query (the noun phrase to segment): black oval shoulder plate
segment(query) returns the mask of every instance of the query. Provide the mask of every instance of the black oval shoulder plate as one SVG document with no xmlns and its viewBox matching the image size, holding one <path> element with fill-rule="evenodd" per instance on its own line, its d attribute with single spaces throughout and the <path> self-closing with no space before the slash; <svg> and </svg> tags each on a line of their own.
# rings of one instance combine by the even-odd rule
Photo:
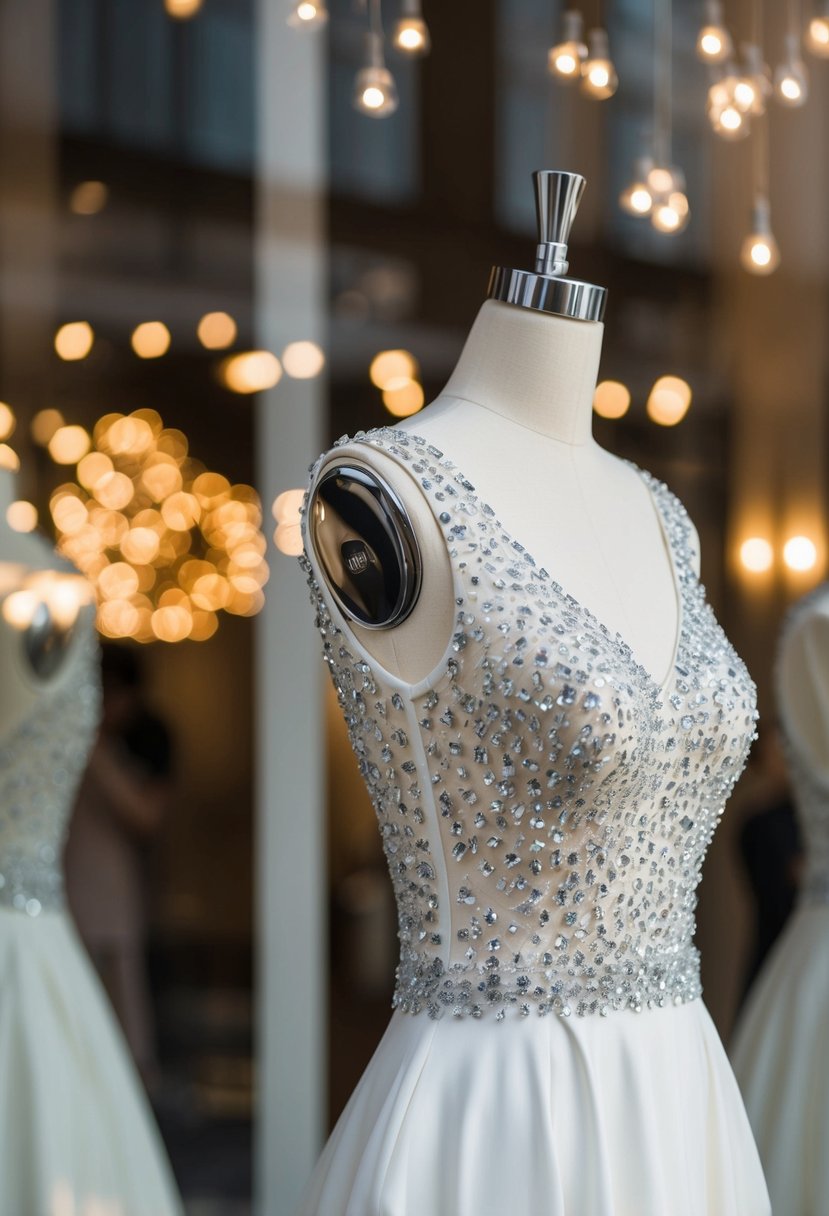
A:
<svg viewBox="0 0 829 1216">
<path fill-rule="evenodd" d="M 308 507 L 308 522 L 310 539 L 331 591 L 344 614 L 366 628 L 389 628 L 404 621 L 416 604 L 420 592 L 422 563 L 414 531 L 405 508 L 394 490 L 373 472 L 350 464 L 339 464 L 329 468 L 314 487 Z"/>
</svg>

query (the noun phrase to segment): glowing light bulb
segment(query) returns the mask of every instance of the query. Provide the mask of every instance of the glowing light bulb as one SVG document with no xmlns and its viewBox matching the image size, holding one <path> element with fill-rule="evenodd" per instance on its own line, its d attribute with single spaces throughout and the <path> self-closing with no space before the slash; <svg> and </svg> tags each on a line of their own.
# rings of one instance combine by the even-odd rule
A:
<svg viewBox="0 0 829 1216">
<path fill-rule="evenodd" d="M 373 31 L 368 34 L 368 64 L 357 73 L 354 86 L 353 105 L 359 111 L 371 117 L 380 118 L 393 114 L 398 109 L 398 96 L 395 81 L 384 60 L 382 36 Z"/>
<path fill-rule="evenodd" d="M 647 412 L 652 421 L 663 426 L 673 426 L 678 424 L 685 416 L 691 404 L 692 392 L 688 383 L 680 377 L 667 375 L 659 378 L 654 384 L 647 402 Z"/>
<path fill-rule="evenodd" d="M 629 214 L 637 216 L 647 216 L 651 211 L 653 204 L 653 197 L 646 184 L 640 180 L 636 180 L 626 187 L 619 198 L 619 206 Z"/>
<path fill-rule="evenodd" d="M 320 28 L 326 24 L 329 15 L 325 4 L 314 0 L 298 0 L 287 19 L 288 24 L 293 28 L 310 30 Z"/>
<path fill-rule="evenodd" d="M 735 140 L 743 138 L 749 134 L 750 126 L 747 118 L 734 103 L 728 103 L 719 113 L 713 122 L 714 131 L 723 138 L 729 140 Z"/>
<path fill-rule="evenodd" d="M 416 378 L 418 374 L 417 360 L 410 352 L 401 349 L 380 351 L 372 361 L 369 371 L 370 378 L 373 384 L 382 390 L 386 388 L 389 382 L 397 378 Z"/>
<path fill-rule="evenodd" d="M 778 267 L 780 260 L 779 249 L 771 229 L 769 200 L 764 197 L 757 197 L 752 210 L 752 230 L 743 242 L 740 256 L 743 267 L 751 273 L 761 275 L 771 274 Z"/>
<path fill-rule="evenodd" d="M 829 57 L 829 4 L 825 0 L 817 5 L 818 10 L 809 21 L 805 39 L 808 50 L 815 55 L 822 58 Z"/>
<path fill-rule="evenodd" d="M 563 12 L 562 19 L 562 40 L 548 51 L 548 71 L 565 82 L 577 80 L 581 74 L 582 65 L 587 58 L 588 50 L 583 40 L 583 24 L 581 14 L 577 9 Z"/>
<path fill-rule="evenodd" d="M 428 28 L 422 16 L 420 0 L 403 0 L 402 13 L 393 30 L 392 41 L 397 50 L 411 57 L 424 56 L 430 51 L 431 43 Z"/>
<path fill-rule="evenodd" d="M 8 471 L 15 472 L 19 470 L 19 458 L 14 450 L 8 444 L 0 443 L 0 468 Z"/>
<path fill-rule="evenodd" d="M 719 64 L 730 58 L 733 50 L 732 39 L 723 22 L 722 4 L 718 0 L 707 0 L 705 7 L 705 22 L 698 35 L 696 47 L 698 57 L 706 63 Z"/>
<path fill-rule="evenodd" d="M 806 572 L 814 568 L 817 562 L 817 548 L 813 541 L 804 535 L 795 535 L 786 541 L 783 551 L 783 558 L 786 565 L 790 570 L 797 572 Z"/>
<path fill-rule="evenodd" d="M 771 95 L 772 91 L 769 69 L 763 59 L 762 48 L 755 44 L 744 44 L 743 49 L 744 64 L 742 72 L 733 84 L 733 103 L 743 114 L 762 115 L 765 111 L 767 98 Z"/>
<path fill-rule="evenodd" d="M 760 537 L 750 537 L 741 544 L 739 554 L 741 565 L 748 571 L 752 573 L 764 573 L 771 569 L 773 562 L 773 547 L 767 539 Z"/>
<path fill-rule="evenodd" d="M 594 393 L 593 408 L 598 416 L 608 419 L 617 419 L 623 417 L 629 409 L 631 398 L 629 390 L 623 383 L 611 380 L 604 380 L 597 385 Z"/>
<path fill-rule="evenodd" d="M 776 68 L 774 85 L 776 98 L 782 104 L 795 109 L 806 102 L 808 95 L 808 76 L 805 65 L 799 55 L 799 41 L 797 35 L 787 34 L 784 39 L 784 61 Z"/>
<path fill-rule="evenodd" d="M 588 35 L 588 55 L 582 66 L 582 74 L 581 87 L 583 92 L 596 99 L 603 100 L 612 97 L 618 88 L 618 76 L 610 58 L 607 32 L 603 29 L 593 29 Z"/>
</svg>

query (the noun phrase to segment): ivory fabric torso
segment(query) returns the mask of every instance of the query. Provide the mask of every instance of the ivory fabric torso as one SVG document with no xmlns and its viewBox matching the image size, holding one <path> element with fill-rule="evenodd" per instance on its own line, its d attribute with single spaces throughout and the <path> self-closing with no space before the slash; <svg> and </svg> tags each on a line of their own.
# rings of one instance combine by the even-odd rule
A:
<svg viewBox="0 0 829 1216">
<path fill-rule="evenodd" d="M 391 1024 L 329 1142 L 301 1210 L 310 1216 L 401 1216 L 420 1209 L 441 1216 L 489 1216 L 519 1199 L 546 1216 L 590 1211 L 592 1216 L 703 1216 L 769 1216 L 765 1187 L 731 1072 L 701 1001 L 693 916 L 701 864 L 727 797 L 745 762 L 756 719 L 753 683 L 711 614 L 693 567 L 687 515 L 669 490 L 643 473 L 671 553 L 679 608 L 674 654 L 665 679 L 644 670 L 629 647 L 542 569 L 447 456 L 406 430 L 384 428 L 340 441 L 337 451 L 350 461 L 379 448 L 415 479 L 443 531 L 453 571 L 456 617 L 443 657 L 426 677 L 413 685 L 381 669 L 362 646 L 328 592 L 307 539 L 303 559 L 325 653 L 362 775 L 374 803 L 398 906 L 400 958 Z"/>
</svg>

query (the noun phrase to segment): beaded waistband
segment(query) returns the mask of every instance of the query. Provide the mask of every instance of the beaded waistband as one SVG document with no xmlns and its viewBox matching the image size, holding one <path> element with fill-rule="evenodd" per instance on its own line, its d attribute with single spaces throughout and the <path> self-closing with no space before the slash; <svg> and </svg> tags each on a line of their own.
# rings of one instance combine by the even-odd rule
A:
<svg viewBox="0 0 829 1216">
<path fill-rule="evenodd" d="M 636 1011 L 686 1003 L 701 996 L 698 950 L 690 944 L 666 958 L 622 963 L 559 973 L 553 968 L 488 967 L 478 968 L 457 964 L 446 968 L 440 959 L 415 953 L 403 958 L 398 969 L 393 1007 L 407 1013 L 427 1012 L 431 1018 L 492 1016 L 501 1021 L 509 1011 L 521 1016 L 552 1014 L 586 1016 L 625 1009 Z"/>
</svg>

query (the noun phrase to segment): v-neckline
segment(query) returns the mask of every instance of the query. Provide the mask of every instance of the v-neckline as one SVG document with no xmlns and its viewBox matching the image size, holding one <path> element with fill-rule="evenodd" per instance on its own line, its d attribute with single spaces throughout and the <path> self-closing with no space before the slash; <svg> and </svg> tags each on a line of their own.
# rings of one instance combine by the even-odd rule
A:
<svg viewBox="0 0 829 1216">
<path fill-rule="evenodd" d="M 413 444 L 417 450 L 421 448 L 431 454 L 441 452 L 436 463 L 448 466 L 474 492 L 478 504 L 488 515 L 491 525 L 496 527 L 511 546 L 521 551 L 540 576 L 587 621 L 616 643 L 642 675 L 661 700 L 666 696 L 674 679 L 685 627 L 686 608 L 684 594 L 684 582 L 680 577 L 676 553 L 670 537 L 667 518 L 652 486 L 653 476 L 632 461 L 624 460 L 636 473 L 644 485 L 656 517 L 669 561 L 677 610 L 676 630 L 670 664 L 666 675 L 660 684 L 644 664 L 639 661 L 633 649 L 620 632 L 612 629 L 574 596 L 537 561 L 534 556 L 502 523 L 500 514 L 478 492 L 477 488 L 445 451 L 413 432 L 396 427 L 379 428 L 398 439 L 403 435 L 405 444 Z"/>
</svg>

